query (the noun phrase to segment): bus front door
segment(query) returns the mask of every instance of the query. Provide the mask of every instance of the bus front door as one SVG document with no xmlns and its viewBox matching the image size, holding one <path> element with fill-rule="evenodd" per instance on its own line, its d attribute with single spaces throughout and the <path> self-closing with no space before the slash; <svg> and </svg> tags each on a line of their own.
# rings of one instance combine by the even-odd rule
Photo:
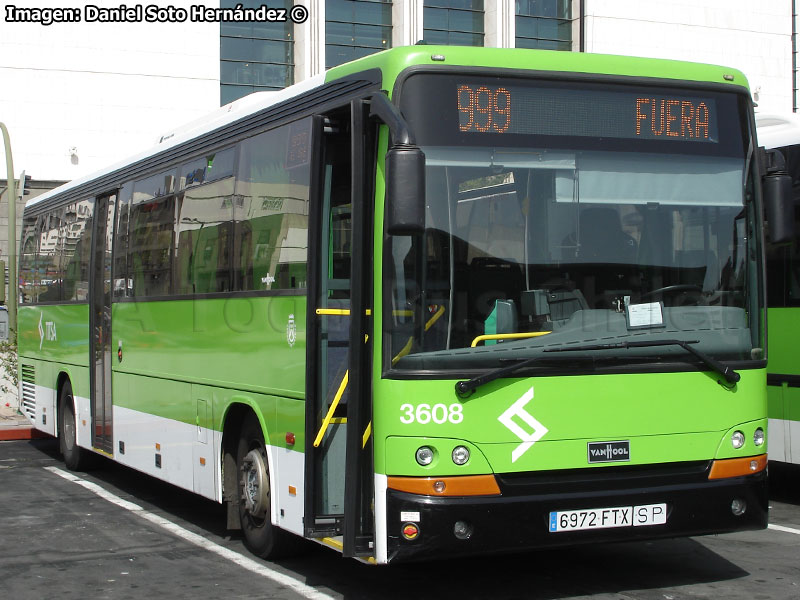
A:
<svg viewBox="0 0 800 600">
<path fill-rule="evenodd" d="M 113 455 L 112 409 L 111 390 L 111 296 L 112 292 L 111 269 L 113 231 L 116 208 L 116 193 L 96 198 L 96 204 L 92 245 L 90 293 L 90 368 L 91 402 L 93 424 L 92 431 L 92 447 Z"/>
<path fill-rule="evenodd" d="M 371 430 L 370 340 L 369 336 L 371 292 L 370 250 L 372 212 L 367 201 L 371 184 L 365 149 L 374 146 L 372 130 L 367 128 L 364 103 L 359 100 L 342 110 L 317 118 L 315 151 L 320 153 L 316 209 L 312 215 L 310 250 L 312 257 L 310 265 L 306 450 L 307 454 L 305 536 L 330 539 L 332 545 L 340 545 L 344 556 L 369 556 L 373 553 L 374 518 L 372 513 L 373 473 Z"/>
</svg>

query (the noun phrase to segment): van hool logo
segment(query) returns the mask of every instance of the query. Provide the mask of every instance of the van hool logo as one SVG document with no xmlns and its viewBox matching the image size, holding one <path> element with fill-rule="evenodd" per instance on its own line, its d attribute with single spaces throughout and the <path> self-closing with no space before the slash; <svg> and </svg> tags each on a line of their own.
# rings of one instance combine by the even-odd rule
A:
<svg viewBox="0 0 800 600">
<path fill-rule="evenodd" d="M 630 441 L 615 441 L 613 442 L 596 442 L 588 443 L 588 463 L 611 462 L 621 462 L 630 461 Z"/>
</svg>

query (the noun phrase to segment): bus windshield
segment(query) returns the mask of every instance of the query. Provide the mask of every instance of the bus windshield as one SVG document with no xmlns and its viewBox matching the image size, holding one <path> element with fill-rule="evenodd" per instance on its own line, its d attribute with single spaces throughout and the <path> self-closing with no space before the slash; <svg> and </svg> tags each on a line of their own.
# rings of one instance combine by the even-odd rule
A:
<svg viewBox="0 0 800 600">
<path fill-rule="evenodd" d="M 387 368 L 420 371 L 480 369 L 504 366 L 510 361 L 535 357 L 574 361 L 588 354 L 596 361 L 693 362 L 693 357 L 676 346 L 639 347 L 550 354 L 552 348 L 662 339 L 680 339 L 716 359 L 734 361 L 764 358 L 758 315 L 763 293 L 759 284 L 758 239 L 748 138 L 733 95 L 693 93 L 676 102 L 691 103 L 693 119 L 701 115 L 710 139 L 695 139 L 696 127 L 687 122 L 683 140 L 654 139 L 662 107 L 666 112 L 663 133 L 670 117 L 664 91 L 604 88 L 597 90 L 600 102 L 625 104 L 628 99 L 651 99 L 655 108 L 631 101 L 633 125 L 596 124 L 590 111 L 587 124 L 554 124 L 542 108 L 519 115 L 514 106 L 537 99 L 524 96 L 533 88 L 518 84 L 500 86 L 459 79 L 450 111 L 457 134 L 448 140 L 447 105 L 438 124 L 427 117 L 436 107 L 418 105 L 411 85 L 404 98 L 410 122 L 417 125 L 426 159 L 426 230 L 422 236 L 391 236 L 387 256 L 390 287 L 386 292 Z M 564 109 L 584 113 L 565 84 L 547 88 Z M 448 97 L 447 84 L 434 80 L 437 97 Z M 591 104 L 592 96 L 584 86 L 574 94 Z M 547 135 L 535 135 L 538 118 Z M 679 111 L 672 126 L 680 136 Z"/>
</svg>

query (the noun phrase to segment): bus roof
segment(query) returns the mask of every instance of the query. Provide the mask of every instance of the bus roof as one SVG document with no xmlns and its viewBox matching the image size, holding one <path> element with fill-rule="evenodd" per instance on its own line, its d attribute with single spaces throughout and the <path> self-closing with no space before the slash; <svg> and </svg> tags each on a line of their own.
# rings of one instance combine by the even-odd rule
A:
<svg viewBox="0 0 800 600">
<path fill-rule="evenodd" d="M 755 117 L 756 121 L 758 144 L 767 148 L 776 148 L 793 145 L 800 144 L 800 115 L 793 113 L 756 113 Z"/>
<path fill-rule="evenodd" d="M 536 71 L 568 72 L 631 77 L 637 77 L 728 84 L 749 88 L 745 75 L 739 70 L 722 66 L 663 59 L 544 50 L 424 45 L 416 45 L 396 48 L 371 55 L 330 69 L 326 75 L 326 81 L 373 68 L 380 68 L 383 74 L 384 88 L 390 92 L 396 78 L 404 69 L 416 65 L 440 65 L 513 69 Z"/>
<path fill-rule="evenodd" d="M 184 143 L 299 95 L 323 84 L 363 71 L 380 69 L 384 88 L 391 94 L 396 77 L 406 68 L 417 65 L 433 65 L 502 68 L 536 71 L 567 72 L 716 83 L 748 88 L 747 80 L 739 70 L 719 66 L 670 60 L 542 50 L 416 45 L 386 50 L 333 68 L 324 73 L 276 92 L 258 92 L 223 106 L 206 116 L 179 127 L 162 137 L 158 144 L 101 170 L 69 182 L 29 201 L 25 208 L 32 207 L 51 198 Z"/>
<path fill-rule="evenodd" d="M 221 107 L 205 116 L 178 127 L 162 136 L 158 144 L 100 170 L 74 180 L 38 196 L 27 203 L 26 208 L 31 207 L 51 197 L 62 193 L 110 173 L 128 165 L 151 156 L 234 122 L 247 116 L 301 94 L 324 83 L 324 76 L 318 75 L 279 91 L 269 92 L 256 92 Z"/>
</svg>

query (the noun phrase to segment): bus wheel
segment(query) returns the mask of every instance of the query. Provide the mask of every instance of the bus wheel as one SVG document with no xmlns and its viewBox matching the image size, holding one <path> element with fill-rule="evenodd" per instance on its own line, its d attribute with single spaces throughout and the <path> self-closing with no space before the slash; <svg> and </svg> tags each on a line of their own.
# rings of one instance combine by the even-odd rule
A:
<svg viewBox="0 0 800 600">
<path fill-rule="evenodd" d="M 94 465 L 95 456 L 77 445 L 77 423 L 75 413 L 74 399 L 70 382 L 66 381 L 62 388 L 59 399 L 59 436 L 60 450 L 67 468 L 74 471 L 87 470 Z"/>
<path fill-rule="evenodd" d="M 259 422 L 253 415 L 243 422 L 237 449 L 237 462 L 239 501 L 239 517 L 246 547 L 254 554 L 263 558 L 280 558 L 291 554 L 295 554 L 299 538 L 273 525 L 271 521 L 271 503 L 272 497 L 269 479 L 269 470 L 263 433 Z"/>
</svg>

